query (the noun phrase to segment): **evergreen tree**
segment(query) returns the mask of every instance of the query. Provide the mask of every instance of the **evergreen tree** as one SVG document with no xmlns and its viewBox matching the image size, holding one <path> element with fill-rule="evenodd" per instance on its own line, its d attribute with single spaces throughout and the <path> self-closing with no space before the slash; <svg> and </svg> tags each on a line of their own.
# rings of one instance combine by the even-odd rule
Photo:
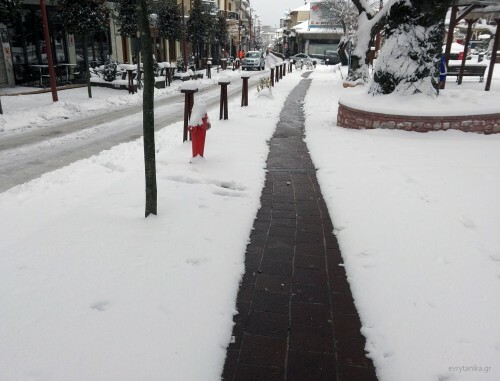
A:
<svg viewBox="0 0 500 381">
<path fill-rule="evenodd" d="M 157 7 L 156 12 L 158 16 L 157 24 L 158 30 L 160 36 L 166 39 L 171 39 L 180 40 L 182 37 L 182 19 L 181 10 L 179 6 L 175 0 L 165 0 L 167 1 L 157 3 Z"/>
<path fill-rule="evenodd" d="M 202 6 L 201 0 L 194 0 L 192 7 L 189 14 L 189 18 L 187 22 L 186 31 L 186 37 L 188 41 L 194 44 L 201 44 L 204 42 L 207 31 L 205 18 L 203 13 L 204 10 Z"/>
<path fill-rule="evenodd" d="M 215 39 L 219 44 L 223 45 L 227 43 L 228 42 L 228 38 L 227 23 L 225 18 L 223 15 L 219 15 L 217 18 L 215 35 Z"/>
<path fill-rule="evenodd" d="M 83 2 L 79 0 L 57 0 L 57 4 L 61 21 L 63 26 L 67 33 L 77 35 L 83 37 L 83 47 L 85 72 L 85 77 L 87 81 L 88 92 L 89 98 L 92 98 L 88 60 L 88 51 L 87 47 L 89 35 L 100 32 L 106 31 L 108 23 L 108 11 L 104 4 L 104 0 L 87 0 Z"/>
<path fill-rule="evenodd" d="M 16 16 L 22 5 L 22 0 L 0 0 L 0 22 L 9 23 L 13 20 L 14 20 Z"/>
<path fill-rule="evenodd" d="M 200 0 L 194 0 L 187 23 L 186 32 L 187 41 L 191 42 L 196 49 L 201 54 L 203 44 L 212 42 L 214 39 L 216 27 L 216 9 L 214 4 L 210 3 L 205 4 Z"/>
<path fill-rule="evenodd" d="M 378 58 L 374 76 L 374 81 L 370 88 L 370 94 L 387 94 L 395 92 L 408 95 L 422 93 L 433 96 L 438 95 L 439 68 L 445 31 L 445 16 L 453 0 L 406 0 L 393 5 L 387 19 L 387 23 L 385 27 L 385 39 Z"/>
<path fill-rule="evenodd" d="M 138 30 L 138 7 L 137 0 L 116 0 L 115 3 L 115 9 L 116 11 L 114 17 L 120 35 L 128 37 L 136 37 Z"/>
</svg>

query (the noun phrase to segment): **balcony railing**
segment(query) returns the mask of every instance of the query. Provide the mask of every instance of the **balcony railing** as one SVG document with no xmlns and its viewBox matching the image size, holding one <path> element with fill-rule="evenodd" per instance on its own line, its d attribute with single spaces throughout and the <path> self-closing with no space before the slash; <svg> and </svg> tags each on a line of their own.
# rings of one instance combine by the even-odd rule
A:
<svg viewBox="0 0 500 381">
<path fill-rule="evenodd" d="M 239 14 L 237 12 L 227 11 L 227 20 L 239 20 Z M 225 11 L 223 10 L 219 10 L 219 15 L 225 16 Z"/>
</svg>

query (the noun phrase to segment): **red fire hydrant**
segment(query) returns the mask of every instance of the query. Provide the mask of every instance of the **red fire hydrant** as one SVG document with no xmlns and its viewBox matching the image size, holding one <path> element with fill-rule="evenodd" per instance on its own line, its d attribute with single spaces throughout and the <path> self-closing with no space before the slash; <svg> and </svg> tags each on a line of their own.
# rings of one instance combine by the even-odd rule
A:
<svg viewBox="0 0 500 381">
<path fill-rule="evenodd" d="M 206 111 L 206 106 L 203 104 L 199 105 L 195 105 L 193 108 L 188 128 L 191 135 L 192 145 L 192 155 L 194 159 L 198 155 L 202 157 L 204 156 L 205 139 L 206 137 L 206 131 L 211 128 L 211 126 L 208 115 Z"/>
</svg>

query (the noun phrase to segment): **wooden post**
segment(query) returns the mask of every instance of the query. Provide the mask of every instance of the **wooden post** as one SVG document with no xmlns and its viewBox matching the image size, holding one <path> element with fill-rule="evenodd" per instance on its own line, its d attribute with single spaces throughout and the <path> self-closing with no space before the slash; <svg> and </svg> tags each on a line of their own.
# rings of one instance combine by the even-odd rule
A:
<svg viewBox="0 0 500 381">
<path fill-rule="evenodd" d="M 184 89 L 181 89 L 181 93 L 185 94 L 184 120 L 183 137 L 183 142 L 184 142 L 188 140 L 188 125 L 194 103 L 194 95 L 198 90 L 198 88 L 188 88 Z"/>
<path fill-rule="evenodd" d="M 283 66 L 280 62 L 279 67 L 279 79 L 281 80 L 283 77 Z"/>
<path fill-rule="evenodd" d="M 243 74 L 241 77 L 243 81 L 242 92 L 242 94 L 241 107 L 246 106 L 248 106 L 248 80 L 250 76 L 249 74 Z"/>
<path fill-rule="evenodd" d="M 274 75 L 275 67 L 271 66 L 270 71 L 271 69 L 270 79 L 272 88 L 273 86 L 274 88 L 274 77 L 275 77 Z"/>
<path fill-rule="evenodd" d="M 492 54 L 490 59 L 490 63 L 488 71 L 487 81 L 486 82 L 485 91 L 489 91 L 491 86 L 491 82 L 494 68 L 497 56 L 497 51 L 499 47 L 500 33 L 500 28 L 498 28 L 499 22 L 500 24 L 500 19 L 496 19 L 497 27 L 496 33 L 494 38 L 495 38 L 492 49 Z"/>
<path fill-rule="evenodd" d="M 279 64 L 276 68 L 275 75 L 275 82 L 278 83 L 279 81 Z"/>
<path fill-rule="evenodd" d="M 458 7 L 455 3 L 455 0 L 451 8 L 450 22 L 449 23 L 447 39 L 445 51 L 446 66 L 447 68 L 449 64 L 449 60 L 451 49 L 451 45 L 453 41 L 453 36 L 455 27 L 457 22 L 456 20 L 456 16 L 458 11 Z"/>
<path fill-rule="evenodd" d="M 287 76 L 286 75 L 287 67 L 286 62 L 284 62 L 282 63 L 283 69 L 283 77 Z"/>
<path fill-rule="evenodd" d="M 220 103 L 220 120 L 222 119 L 227 120 L 228 118 L 228 100 L 227 87 L 230 83 L 230 81 L 226 80 L 222 81 L 217 82 L 221 86 Z"/>
<path fill-rule="evenodd" d="M 462 81 L 465 65 L 467 57 L 468 49 L 472 33 L 472 26 L 477 20 L 478 19 L 475 20 L 467 19 L 468 26 L 467 30 L 465 43 L 461 66 L 459 74 L 458 81 L 457 81 L 459 85 L 463 82 Z"/>
</svg>

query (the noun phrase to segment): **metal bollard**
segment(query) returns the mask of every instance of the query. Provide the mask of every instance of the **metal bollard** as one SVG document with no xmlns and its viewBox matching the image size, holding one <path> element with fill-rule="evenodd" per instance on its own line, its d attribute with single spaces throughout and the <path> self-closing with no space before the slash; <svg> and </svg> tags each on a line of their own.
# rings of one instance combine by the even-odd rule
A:
<svg viewBox="0 0 500 381">
<path fill-rule="evenodd" d="M 209 59 L 207 62 L 206 74 L 207 78 L 211 79 L 211 67 L 212 63 Z"/>
<path fill-rule="evenodd" d="M 218 83 L 221 87 L 220 104 L 220 120 L 222 119 L 227 120 L 228 118 L 228 102 L 227 87 L 230 83 L 230 81 L 225 79 L 218 82 Z"/>
<path fill-rule="evenodd" d="M 249 74 L 243 74 L 241 77 L 243 81 L 242 92 L 242 94 L 241 107 L 246 106 L 248 106 L 248 80 L 250 76 Z"/>
<path fill-rule="evenodd" d="M 198 88 L 194 88 L 187 85 L 183 88 L 181 88 L 181 93 L 185 94 L 184 120 L 183 138 L 183 142 L 188 141 L 188 127 L 189 121 L 194 103 L 194 95 L 198 90 Z"/>
</svg>

